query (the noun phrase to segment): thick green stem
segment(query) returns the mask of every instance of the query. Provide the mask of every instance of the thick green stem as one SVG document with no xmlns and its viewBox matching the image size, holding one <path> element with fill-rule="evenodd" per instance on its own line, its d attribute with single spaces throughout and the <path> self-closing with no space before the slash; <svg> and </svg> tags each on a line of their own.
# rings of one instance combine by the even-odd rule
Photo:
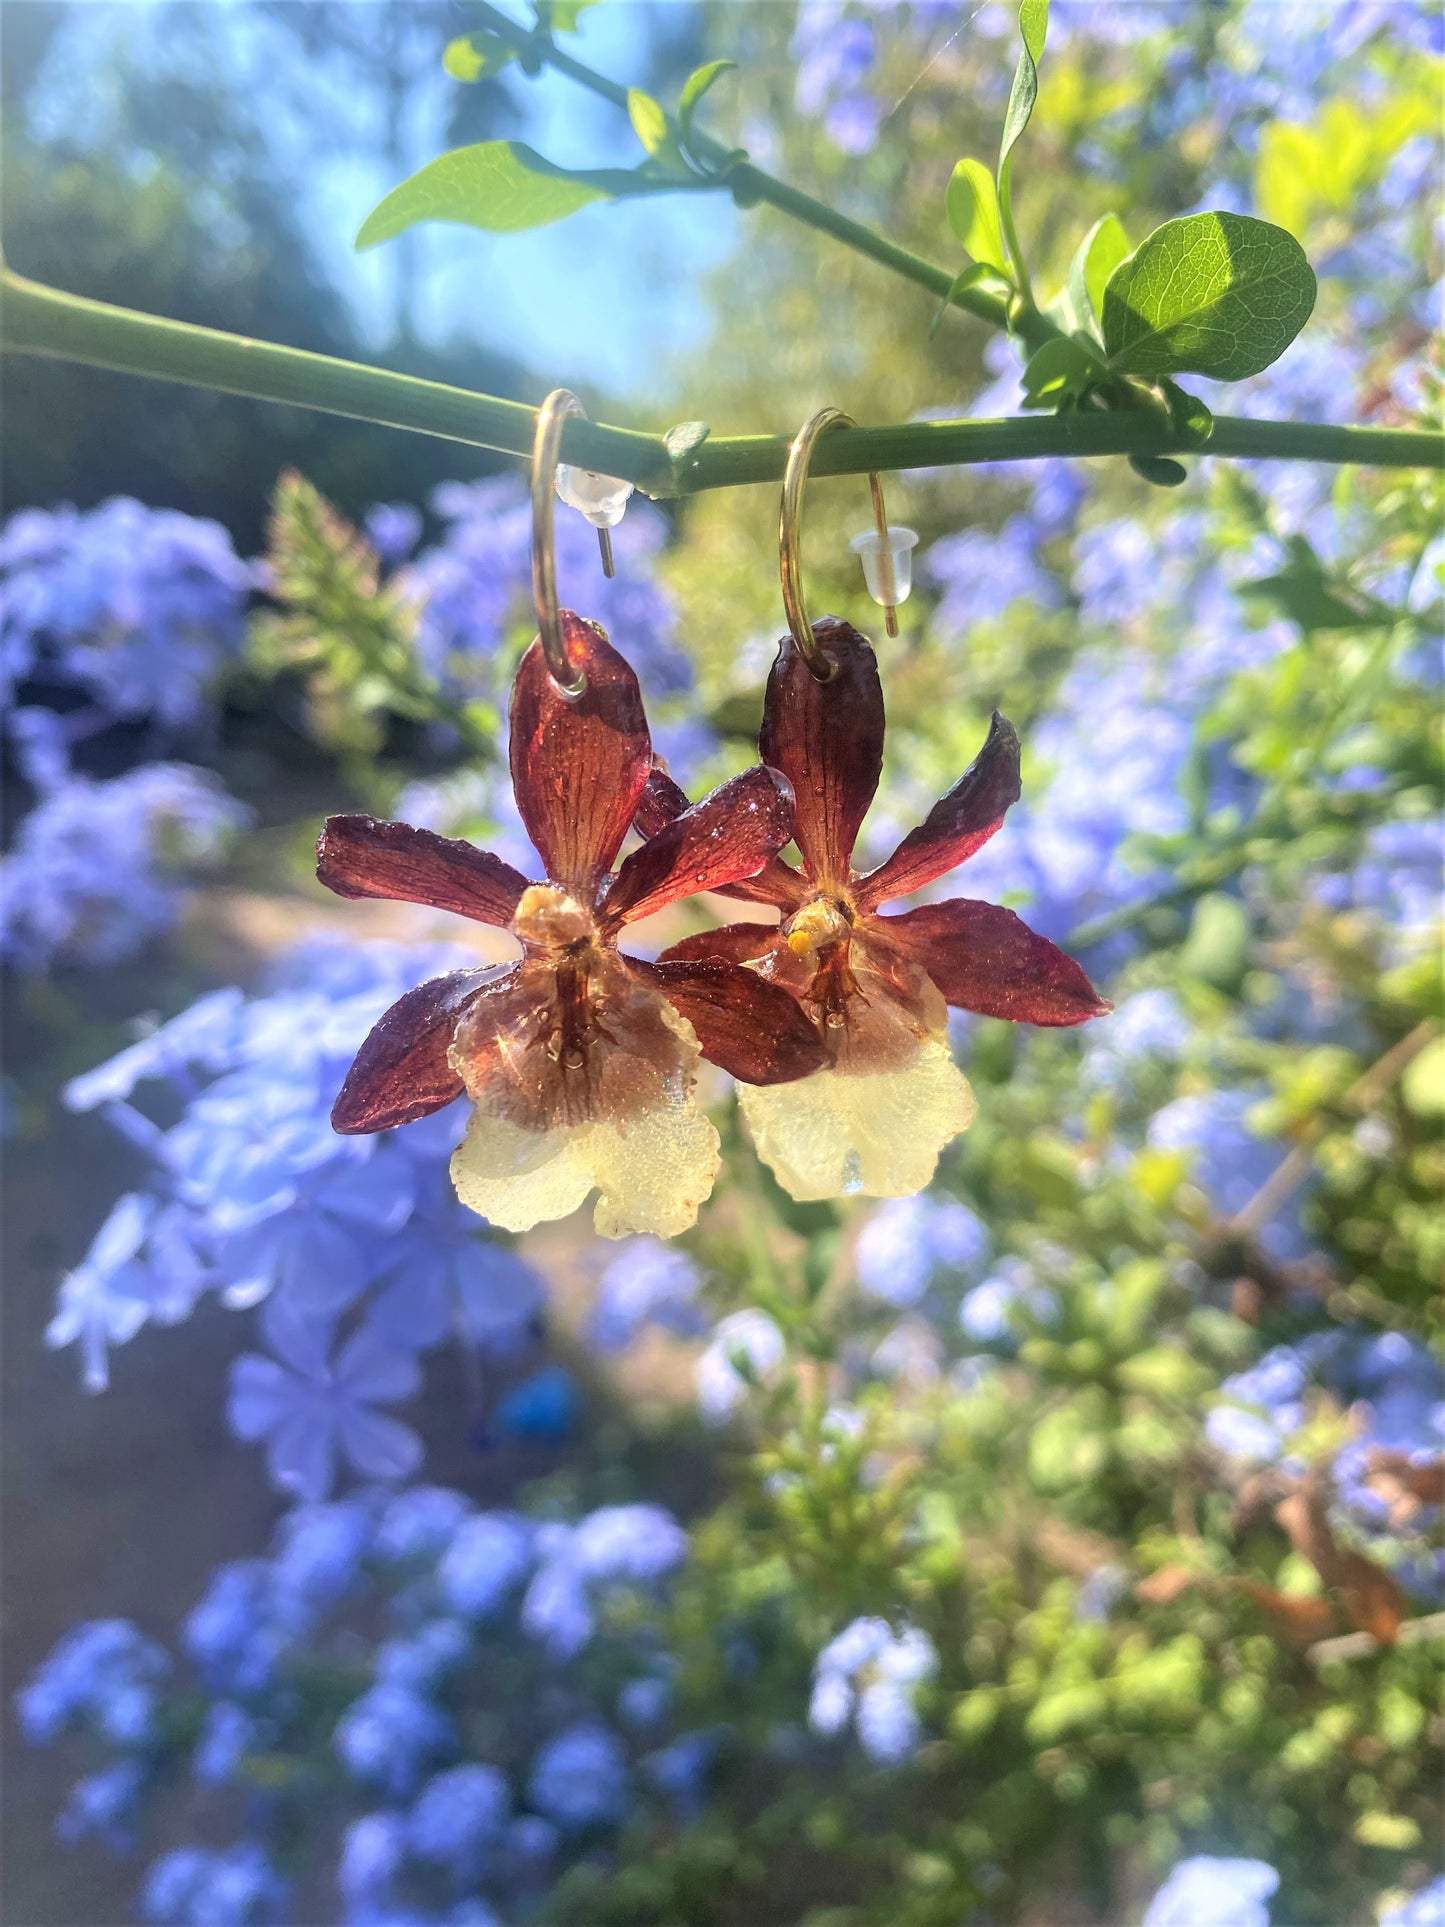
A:
<svg viewBox="0 0 1445 1927">
<path fill-rule="evenodd" d="M 0 275 L 0 347 L 316 410 L 521 455 L 530 455 L 536 412 L 525 404 L 291 348 L 145 314 L 63 293 L 5 270 Z M 670 459 L 659 437 L 573 420 L 563 430 L 564 459 L 667 491 L 672 485 Z"/>
<path fill-rule="evenodd" d="M 51 290 L 5 270 L 0 280 L 0 328 L 6 348 L 337 414 L 523 456 L 531 451 L 535 415 L 524 404 L 139 313 Z M 818 442 L 811 468 L 820 476 L 1057 456 L 1198 454 L 1445 469 L 1445 434 L 1215 418 L 1212 438 L 1202 448 L 1143 411 L 1118 414 L 922 422 L 834 430 Z M 783 476 L 787 436 L 716 437 L 674 464 L 663 437 L 574 419 L 563 430 L 563 453 L 569 461 L 628 479 L 654 495 L 686 494 L 712 488 L 776 482 Z"/>
<path fill-rule="evenodd" d="M 813 229 L 830 234 L 845 245 L 999 329 L 1009 329 L 1008 299 L 979 287 L 952 293 L 955 275 L 747 162 L 734 161 L 726 147 L 694 129 L 688 147 L 698 160 L 725 171 L 725 181 L 741 204 L 767 203 Z M 533 33 L 484 0 L 478 0 L 473 10 L 480 25 L 511 46 L 526 65 L 545 64 L 626 111 L 627 90 L 579 61 L 544 34 Z M 1054 324 L 1030 305 L 1013 323 L 1013 331 L 1033 347 L 1059 332 Z"/>
</svg>

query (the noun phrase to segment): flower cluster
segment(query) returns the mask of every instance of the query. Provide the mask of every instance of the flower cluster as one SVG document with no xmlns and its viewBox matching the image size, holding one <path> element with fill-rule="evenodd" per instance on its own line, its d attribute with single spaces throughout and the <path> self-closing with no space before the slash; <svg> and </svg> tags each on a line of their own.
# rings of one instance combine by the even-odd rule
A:
<svg viewBox="0 0 1445 1927">
<path fill-rule="evenodd" d="M 204 715 L 217 675 L 242 649 L 247 598 L 257 585 L 256 569 L 236 557 L 226 531 L 216 523 L 118 498 L 90 511 L 27 509 L 14 515 L 0 534 L 0 676 L 8 699 L 20 685 L 86 696 L 104 720 L 150 721 L 170 731 L 196 723 Z"/>
<path fill-rule="evenodd" d="M 0 957 L 32 973 L 61 963 L 96 967 L 124 961 L 173 924 L 184 901 L 183 881 L 195 871 L 214 864 L 249 821 L 250 812 L 231 798 L 209 772 L 178 764 L 152 763 L 105 782 L 74 775 L 49 788 L 19 826 L 12 848 L 0 860 Z"/>
<path fill-rule="evenodd" d="M 542 1299 L 541 1280 L 509 1247 L 483 1236 L 452 1194 L 445 1168 L 462 1125 L 455 1109 L 385 1138 L 339 1138 L 327 1116 L 345 1064 L 380 1012 L 408 985 L 459 958 L 447 950 L 310 945 L 288 958 L 271 993 L 247 1001 L 238 991 L 216 992 L 67 1087 L 67 1102 L 78 1111 L 97 1110 L 150 1158 L 151 1184 L 120 1199 L 81 1264 L 62 1281 L 48 1343 L 81 1346 L 87 1385 L 99 1390 L 107 1381 L 107 1347 L 130 1339 L 146 1322 L 175 1323 L 209 1292 L 236 1309 L 259 1305 L 268 1354 L 246 1354 L 234 1365 L 229 1418 L 240 1437 L 266 1442 L 273 1475 L 281 1489 L 323 1498 L 341 1461 L 367 1477 L 396 1477 L 415 1469 L 421 1450 L 412 1431 L 374 1408 L 411 1396 L 419 1381 L 417 1355 L 450 1337 L 495 1359 L 519 1358 L 533 1341 Z M 163 1130 L 133 1100 L 141 1088 L 186 1099 L 180 1119 Z"/>
<path fill-rule="evenodd" d="M 864 1754 L 878 1765 L 897 1765 L 918 1749 L 922 1729 L 915 1703 L 918 1689 L 937 1670 L 937 1655 L 929 1638 L 914 1627 L 896 1633 L 880 1618 L 860 1618 L 844 1629 L 818 1655 L 808 1713 L 809 1726 L 820 1736 L 833 1737 L 852 1724 Z"/>
<path fill-rule="evenodd" d="M 17 1704 L 28 1736 L 39 1744 L 82 1730 L 113 1756 L 77 1786 L 61 1826 L 67 1839 L 94 1832 L 125 1848 L 149 1793 L 180 1771 L 204 1787 L 269 1785 L 271 1797 L 252 1806 L 252 1835 L 228 1848 L 176 1846 L 152 1863 L 141 1886 L 139 1915 L 155 1927 L 206 1920 L 274 1923 L 286 1917 L 291 1893 L 279 1850 L 326 1755 L 342 1789 L 341 1820 L 333 1840 L 335 1892 L 354 1927 L 389 1918 L 472 1927 L 495 1918 L 492 1907 L 531 1906 L 569 1863 L 604 1841 L 641 1799 L 669 1809 L 698 1797 L 712 1747 L 706 1734 L 676 1731 L 644 1619 L 687 1554 L 687 1535 L 662 1508 L 639 1504 L 597 1508 L 571 1524 L 475 1509 L 460 1493 L 421 1485 L 393 1497 L 368 1489 L 343 1502 L 301 1506 L 283 1518 L 271 1556 L 220 1568 L 184 1626 L 185 1668 L 121 1620 L 77 1627 L 24 1685 Z M 465 1757 L 459 1715 L 487 1721 L 499 1741 L 495 1759 Z M 604 1647 L 589 1670 L 578 1661 L 595 1642 Z M 356 1630 L 382 1621 L 368 1644 Z"/>
</svg>

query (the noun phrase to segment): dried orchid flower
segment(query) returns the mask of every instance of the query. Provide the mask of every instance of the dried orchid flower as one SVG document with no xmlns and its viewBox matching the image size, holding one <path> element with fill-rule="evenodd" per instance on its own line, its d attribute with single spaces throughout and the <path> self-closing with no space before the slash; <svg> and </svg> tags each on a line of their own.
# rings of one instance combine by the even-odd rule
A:
<svg viewBox="0 0 1445 1927">
<path fill-rule="evenodd" d="M 787 781 L 757 766 L 720 787 L 611 870 L 649 779 L 651 744 L 636 676 L 596 625 L 562 611 L 568 658 L 586 674 L 586 692 L 574 702 L 557 693 L 537 642 L 519 664 L 511 705 L 510 763 L 518 811 L 547 869 L 547 881 L 531 882 L 495 855 L 425 830 L 357 815 L 329 818 L 318 842 L 318 877 L 339 895 L 416 901 L 511 930 L 524 954 L 513 967 L 456 971 L 410 991 L 380 1019 L 357 1054 L 332 1112 L 340 1133 L 374 1133 L 432 1113 L 466 1092 L 476 1106 L 451 1170 L 461 1200 L 497 1225 L 516 1231 L 570 1213 L 597 1186 L 596 1227 L 609 1238 L 637 1230 L 667 1237 L 690 1226 L 718 1171 L 720 1139 L 692 1097 L 701 1052 L 743 1081 L 766 1082 L 805 1075 L 826 1059 L 814 1028 L 786 990 L 722 957 L 650 964 L 618 952 L 622 927 L 684 896 L 756 873 L 792 834 L 792 797 Z"/>
<path fill-rule="evenodd" d="M 861 878 L 851 867 L 852 850 L 880 777 L 885 723 L 877 666 L 870 643 L 846 623 L 826 617 L 814 629 L 836 671 L 828 682 L 817 681 L 790 635 L 783 639 L 768 683 L 760 742 L 761 757 L 793 784 L 801 873 L 779 857 L 724 893 L 776 906 L 780 924 L 739 923 L 689 938 L 664 953 L 664 960 L 726 959 L 792 991 L 812 1014 L 829 1060 L 825 1069 L 784 1089 L 742 1089 L 739 1098 L 760 1153 L 792 1195 L 803 1201 L 847 1194 L 907 1196 L 929 1183 L 942 1147 L 976 1117 L 976 1101 L 947 1044 L 946 1005 L 1037 1026 L 1072 1026 L 1109 1011 L 1079 965 L 1004 907 L 959 898 L 885 916 L 878 907 L 933 881 L 970 857 L 996 832 L 1020 791 L 1018 738 L 996 711 L 987 741 L 973 765 L 881 866 Z M 658 832 L 688 804 L 685 795 L 659 770 L 652 776 L 637 823 L 643 833 Z"/>
</svg>

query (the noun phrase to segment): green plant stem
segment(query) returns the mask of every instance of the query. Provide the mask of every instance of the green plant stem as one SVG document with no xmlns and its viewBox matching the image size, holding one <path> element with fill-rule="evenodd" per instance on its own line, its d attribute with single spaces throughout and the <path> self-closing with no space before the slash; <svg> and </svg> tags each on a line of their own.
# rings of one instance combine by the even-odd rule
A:
<svg viewBox="0 0 1445 1927">
<path fill-rule="evenodd" d="M 1009 299 L 980 287 L 953 292 L 955 275 L 765 172 L 746 160 L 738 161 L 724 145 L 694 129 L 687 146 L 696 159 L 722 171 L 722 180 L 742 206 L 763 202 L 818 230 L 1000 330 L 1010 330 Z M 472 10 L 479 25 L 513 47 L 526 71 L 544 63 L 626 112 L 628 91 L 573 57 L 547 35 L 530 31 L 484 0 L 476 0 Z M 1057 326 L 1030 303 L 1014 311 L 1011 330 L 1033 348 L 1059 333 Z M 677 133 L 676 122 L 669 117 L 669 126 Z"/>
<path fill-rule="evenodd" d="M 535 415 L 525 404 L 119 308 L 50 289 L 5 270 L 0 280 L 0 340 L 8 349 L 333 413 L 522 456 L 530 455 Z M 1445 469 L 1445 434 L 1215 418 L 1212 438 L 1202 448 L 1150 414 L 1130 413 L 925 422 L 835 430 L 819 441 L 811 467 L 817 476 L 1056 456 L 1196 454 Z M 783 435 L 715 438 L 675 464 L 661 436 L 574 420 L 563 429 L 563 455 L 571 462 L 631 480 L 647 493 L 663 496 L 780 480 L 789 440 Z"/>
</svg>

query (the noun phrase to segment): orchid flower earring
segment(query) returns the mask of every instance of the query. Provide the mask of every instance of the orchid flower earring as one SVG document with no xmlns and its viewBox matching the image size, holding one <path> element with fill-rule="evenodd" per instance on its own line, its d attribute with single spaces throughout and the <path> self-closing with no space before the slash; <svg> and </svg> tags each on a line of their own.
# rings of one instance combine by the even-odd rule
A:
<svg viewBox="0 0 1445 1927">
<path fill-rule="evenodd" d="M 812 1018 L 827 1061 L 821 1070 L 783 1089 L 741 1089 L 738 1097 L 761 1156 L 795 1198 L 908 1195 L 928 1184 L 943 1146 L 974 1121 L 977 1103 L 947 1044 L 946 1006 L 1047 1026 L 1075 1025 L 1109 1010 L 1078 964 L 1004 908 L 961 898 L 888 915 L 880 907 L 931 882 L 968 858 L 996 832 L 1020 791 L 1018 737 L 998 713 L 975 763 L 883 865 L 861 877 L 852 869 L 852 852 L 881 775 L 885 721 L 873 646 L 851 626 L 832 617 L 810 624 L 801 596 L 797 543 L 803 486 L 813 441 L 839 414 L 826 410 L 807 424 L 790 449 L 780 521 L 782 576 L 789 624 L 768 682 L 759 754 L 792 784 L 801 873 L 778 857 L 724 893 L 774 905 L 782 915 L 779 924 L 742 923 L 687 939 L 665 954 L 665 960 L 728 959 L 795 994 Z M 641 827 L 656 830 L 686 805 L 686 797 L 658 773 L 644 801 Z"/>
<path fill-rule="evenodd" d="M 460 1198 L 495 1224 L 515 1231 L 570 1213 L 596 1187 L 595 1225 L 603 1235 L 672 1234 L 691 1226 L 720 1165 L 718 1133 L 693 1100 L 702 1053 L 743 1081 L 805 1076 L 826 1060 L 816 1031 L 787 989 L 722 958 L 649 964 L 617 950 L 624 925 L 693 893 L 755 875 L 793 835 L 791 788 L 776 771 L 754 766 L 687 810 L 612 871 L 653 767 L 650 738 L 635 674 L 598 626 L 557 605 L 552 542 L 553 480 L 564 414 L 576 404 L 561 390 L 539 412 L 533 471 L 533 578 L 540 632 L 517 668 L 510 713 L 510 768 L 519 811 L 547 872 L 534 883 L 494 855 L 415 827 L 358 816 L 329 818 L 318 843 L 318 876 L 340 894 L 416 901 L 509 929 L 523 950 L 512 967 L 458 971 L 419 986 L 383 1016 L 359 1051 L 331 1115 L 339 1132 L 376 1132 L 434 1112 L 466 1092 L 475 1107 L 451 1171 Z"/>
</svg>

